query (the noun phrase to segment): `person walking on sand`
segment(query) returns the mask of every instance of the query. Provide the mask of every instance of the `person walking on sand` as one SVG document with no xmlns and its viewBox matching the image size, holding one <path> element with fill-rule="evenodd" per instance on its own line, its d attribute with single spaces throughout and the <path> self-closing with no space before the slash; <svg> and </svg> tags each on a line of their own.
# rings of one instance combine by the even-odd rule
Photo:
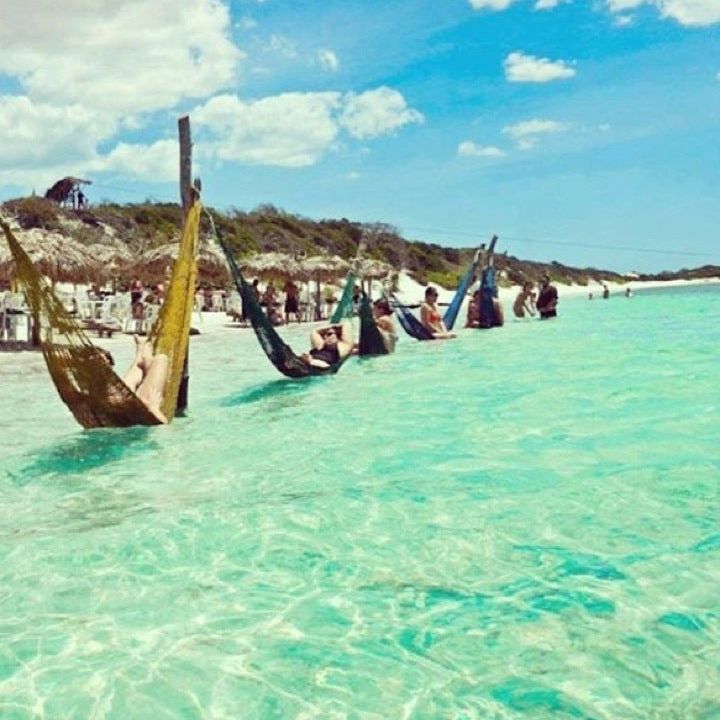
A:
<svg viewBox="0 0 720 720">
<path fill-rule="evenodd" d="M 526 312 L 531 316 L 535 315 L 533 292 L 533 283 L 527 280 L 523 285 L 514 302 L 513 307 L 513 311 L 516 317 L 521 318 L 525 317 Z"/>
<path fill-rule="evenodd" d="M 551 318 L 557 316 L 557 310 L 558 296 L 557 289 L 551 283 L 550 276 L 546 274 L 542 279 L 540 291 L 536 302 L 536 306 L 541 320 Z"/>
</svg>

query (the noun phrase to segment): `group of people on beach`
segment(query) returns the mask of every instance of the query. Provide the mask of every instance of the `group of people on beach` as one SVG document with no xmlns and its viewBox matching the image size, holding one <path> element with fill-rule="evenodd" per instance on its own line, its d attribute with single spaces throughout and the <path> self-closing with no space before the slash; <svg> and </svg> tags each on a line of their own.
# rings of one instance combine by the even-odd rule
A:
<svg viewBox="0 0 720 720">
<path fill-rule="evenodd" d="M 166 421 L 159 407 L 167 377 L 167 358 L 162 355 L 153 356 L 150 345 L 136 337 L 136 356 L 123 379 L 161 423 Z M 357 351 L 350 321 L 313 328 L 310 334 L 310 350 L 299 357 L 310 366 L 322 369 L 329 368 Z M 558 293 L 547 275 L 541 280 L 539 293 L 535 296 L 533 282 L 524 283 L 513 304 L 513 312 L 517 318 L 539 315 L 540 319 L 555 317 L 557 312 Z M 420 310 L 420 321 L 434 339 L 454 339 L 457 335 L 446 327 L 438 305 L 438 290 L 428 285 Z M 503 326 L 504 312 L 498 299 L 493 297 L 490 306 L 490 318 L 483 317 L 480 288 L 474 292 L 468 304 L 466 327 L 471 328 Z M 383 297 L 373 302 L 373 318 L 387 351 L 393 352 L 397 339 L 397 333 L 392 318 L 393 310 L 387 298 Z M 276 304 L 272 284 L 261 296 L 256 280 L 252 286 L 257 298 L 264 305 L 269 318 Z M 283 289 L 286 294 L 285 307 L 286 317 L 292 314 L 299 318 L 296 292 L 287 285 L 295 285 L 288 281 Z"/>
</svg>

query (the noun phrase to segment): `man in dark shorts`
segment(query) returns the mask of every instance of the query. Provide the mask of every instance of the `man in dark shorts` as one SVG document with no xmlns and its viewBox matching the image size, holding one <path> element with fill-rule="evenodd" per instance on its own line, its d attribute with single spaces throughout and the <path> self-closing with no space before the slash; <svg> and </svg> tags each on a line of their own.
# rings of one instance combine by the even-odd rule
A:
<svg viewBox="0 0 720 720">
<path fill-rule="evenodd" d="M 551 284 L 549 274 L 542 277 L 540 291 L 536 303 L 536 307 L 539 313 L 540 319 L 546 319 L 556 317 L 557 313 L 556 309 L 558 301 L 558 296 L 557 289 Z"/>
</svg>

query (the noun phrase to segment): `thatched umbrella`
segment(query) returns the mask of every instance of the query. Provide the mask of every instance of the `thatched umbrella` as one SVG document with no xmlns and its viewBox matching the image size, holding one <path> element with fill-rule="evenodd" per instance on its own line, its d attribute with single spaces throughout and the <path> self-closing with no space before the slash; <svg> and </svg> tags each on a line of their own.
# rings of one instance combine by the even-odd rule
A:
<svg viewBox="0 0 720 720">
<path fill-rule="evenodd" d="M 320 319 L 321 293 L 320 285 L 321 281 L 327 282 L 332 280 L 336 280 L 346 274 L 350 267 L 350 263 L 336 255 L 333 256 L 318 256 L 307 258 L 300 263 L 305 279 L 314 279 L 316 282 L 316 319 Z"/>
<path fill-rule="evenodd" d="M 178 255 L 179 245 L 176 241 L 162 245 L 142 253 L 128 269 L 139 279 L 147 284 L 164 280 L 169 273 Z M 220 249 L 214 243 L 204 242 L 200 245 L 197 258 L 198 268 L 198 280 L 215 285 L 226 285 L 229 277 L 225 256 Z"/>
<path fill-rule="evenodd" d="M 391 265 L 382 261 L 368 258 L 369 259 L 360 259 L 356 264 L 356 269 L 357 275 L 365 279 L 374 280 L 380 280 L 385 278 L 392 274 L 395 270 Z"/>
<path fill-rule="evenodd" d="M 131 267 L 135 261 L 135 256 L 127 245 L 118 239 L 110 239 L 103 242 L 97 242 L 85 247 L 94 260 L 94 279 L 105 280 L 123 274 L 125 270 Z"/>
<path fill-rule="evenodd" d="M 244 273 L 266 279 L 271 278 L 296 279 L 303 276 L 303 272 L 301 264 L 294 256 L 289 254 L 276 252 L 272 252 L 257 255 L 244 259 L 240 263 L 240 268 Z"/>
<path fill-rule="evenodd" d="M 36 268 L 53 282 L 84 282 L 95 266 L 94 259 L 85 246 L 71 239 L 56 233 L 44 233 L 37 229 L 17 233 L 19 242 Z M 0 277 L 7 280 L 14 276 L 14 262 L 5 241 L 0 246 Z"/>
</svg>

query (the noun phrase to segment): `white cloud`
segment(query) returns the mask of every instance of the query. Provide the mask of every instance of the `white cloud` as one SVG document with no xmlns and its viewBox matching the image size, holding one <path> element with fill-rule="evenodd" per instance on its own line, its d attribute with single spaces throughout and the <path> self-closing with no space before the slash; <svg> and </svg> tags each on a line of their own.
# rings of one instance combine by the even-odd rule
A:
<svg viewBox="0 0 720 720">
<path fill-rule="evenodd" d="M 408 107 L 402 94 L 397 91 L 387 87 L 382 87 L 359 94 L 350 93 L 345 96 L 343 108 L 339 118 L 339 124 L 348 131 L 351 136 L 358 139 L 366 139 L 388 134 L 407 124 L 414 123 L 421 123 L 425 120 L 420 112 Z"/>
<path fill-rule="evenodd" d="M 112 136 L 117 131 L 117 123 L 106 114 L 96 112 L 80 105 L 56 106 L 34 102 L 26 96 L 0 96 L 0 164 L 31 168 L 61 162 L 63 158 L 71 157 L 75 163 L 80 164 L 93 157 L 98 143 Z"/>
<path fill-rule="evenodd" d="M 331 113 L 339 108 L 341 97 L 338 92 L 321 93 L 287 93 L 253 102 L 244 102 L 235 96 L 223 95 L 213 98 L 204 105 L 195 109 L 192 114 L 194 124 L 199 128 L 206 128 L 214 139 L 206 142 L 198 141 L 198 151 L 224 161 L 239 161 L 244 163 L 295 167 L 312 165 L 333 144 L 340 130 Z"/>
<path fill-rule="evenodd" d="M 201 131 L 197 144 L 199 155 L 220 160 L 289 167 L 300 167 L 312 165 L 326 152 L 334 147 L 342 130 L 346 130 L 350 136 L 359 139 L 369 139 L 388 134 L 409 123 L 422 121 L 422 115 L 408 106 L 400 93 L 389 88 L 383 87 L 360 94 L 331 92 L 315 93 L 288 93 L 252 102 L 244 102 L 235 96 L 227 95 L 218 96 L 192 111 L 193 122 Z"/>
<path fill-rule="evenodd" d="M 33 0 L 32 13 L 19 3 L 0 2 L 0 71 L 17 78 L 33 100 L 59 105 L 78 104 L 120 114 L 148 112 L 173 106 L 184 98 L 206 97 L 235 81 L 237 66 L 243 55 L 229 40 L 230 17 L 226 6 L 214 0 L 197 0 L 191 3 L 178 3 L 174 0 L 129 0 L 119 3 L 114 0 L 65 0 L 59 12 L 56 0 Z"/>
<path fill-rule="evenodd" d="M 628 15 L 617 15 L 614 20 L 615 26 L 620 27 L 627 27 L 633 24 L 634 21 L 632 16 Z"/>
<path fill-rule="evenodd" d="M 536 0 L 535 5 L 535 10 L 547 10 L 556 8 L 560 4 L 573 2 L 570 0 Z"/>
<path fill-rule="evenodd" d="M 642 5 L 651 5 L 659 11 L 662 17 L 672 19 L 684 26 L 705 26 L 720 22 L 720 2 L 716 0 L 606 0 L 607 5 L 611 12 L 621 13 L 627 10 L 634 9 Z"/>
<path fill-rule="evenodd" d="M 564 123 L 551 120 L 532 119 L 503 127 L 502 132 L 511 138 L 519 149 L 526 150 L 533 148 L 539 140 L 540 136 L 550 134 L 565 132 L 571 127 L 569 123 Z"/>
<path fill-rule="evenodd" d="M 511 52 L 504 61 L 505 74 L 508 81 L 513 82 L 543 83 L 572 77 L 576 74 L 575 70 L 562 60 L 554 61 L 544 58 L 540 58 L 530 55 L 526 55 L 520 52 Z"/>
<path fill-rule="evenodd" d="M 488 9 L 491 10 L 505 10 L 517 0 L 469 0 L 470 4 L 473 9 L 480 10 Z"/>
<path fill-rule="evenodd" d="M 501 149 L 495 146 L 481 146 L 471 141 L 463 141 L 458 145 L 457 152 L 460 157 L 489 158 L 495 158 L 504 156 L 506 153 Z"/>
<path fill-rule="evenodd" d="M 150 145 L 119 143 L 108 155 L 99 157 L 87 165 L 88 170 L 97 172 L 101 171 L 110 172 L 123 176 L 149 181 L 160 182 L 177 180 L 178 174 L 179 153 L 177 140 L 160 140 Z M 195 163 L 195 171 L 199 171 L 199 165 Z"/>
<path fill-rule="evenodd" d="M 293 58 L 297 57 L 297 50 L 293 42 L 284 36 L 275 34 L 271 36 L 268 45 L 268 50 L 287 58 Z"/>
<path fill-rule="evenodd" d="M 333 72 L 338 71 L 340 63 L 335 53 L 330 50 L 323 49 L 318 51 L 317 56 L 320 65 L 326 70 Z"/>
</svg>

